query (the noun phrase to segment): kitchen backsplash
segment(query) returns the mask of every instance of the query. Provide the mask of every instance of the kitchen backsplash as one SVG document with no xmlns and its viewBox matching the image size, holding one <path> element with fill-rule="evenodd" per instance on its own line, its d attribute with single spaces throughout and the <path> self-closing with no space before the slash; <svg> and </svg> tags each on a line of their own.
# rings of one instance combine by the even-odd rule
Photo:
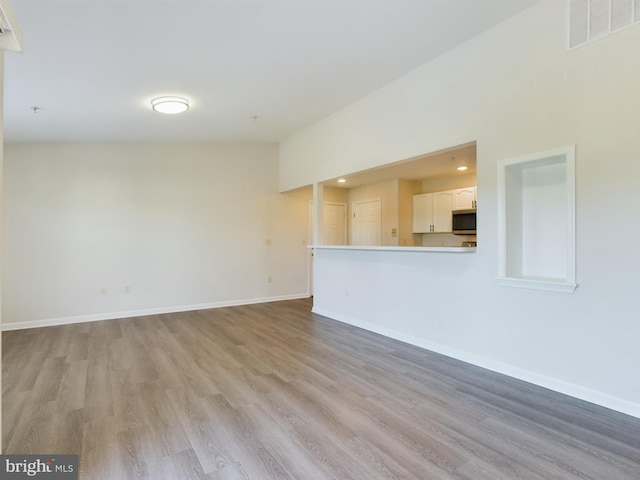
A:
<svg viewBox="0 0 640 480">
<path fill-rule="evenodd" d="M 461 246 L 462 242 L 471 241 L 476 241 L 476 235 L 455 235 L 451 233 L 434 233 L 430 234 L 422 234 L 422 246 L 437 247 L 442 247 L 440 246 L 448 247 Z"/>
</svg>

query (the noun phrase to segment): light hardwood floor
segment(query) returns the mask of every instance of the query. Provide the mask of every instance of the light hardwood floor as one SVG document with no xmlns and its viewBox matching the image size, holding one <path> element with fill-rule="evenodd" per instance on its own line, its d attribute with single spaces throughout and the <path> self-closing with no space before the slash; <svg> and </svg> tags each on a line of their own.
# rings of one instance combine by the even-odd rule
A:
<svg viewBox="0 0 640 480">
<path fill-rule="evenodd" d="M 5 453 L 79 453 L 81 480 L 153 479 L 350 480 L 396 479 L 541 480 L 555 479 L 640 480 L 640 420 L 614 412 L 309 313 L 310 300 L 291 301 L 7 332 L 3 334 L 3 447 Z"/>
</svg>

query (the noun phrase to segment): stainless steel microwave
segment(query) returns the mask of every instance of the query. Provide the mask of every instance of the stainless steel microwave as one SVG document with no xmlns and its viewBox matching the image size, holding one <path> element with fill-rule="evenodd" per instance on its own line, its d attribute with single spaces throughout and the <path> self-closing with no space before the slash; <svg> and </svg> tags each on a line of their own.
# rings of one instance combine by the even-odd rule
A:
<svg viewBox="0 0 640 480">
<path fill-rule="evenodd" d="M 452 230 L 453 234 L 464 235 L 476 235 L 476 209 L 465 209 L 463 210 L 454 210 L 452 213 Z"/>
</svg>

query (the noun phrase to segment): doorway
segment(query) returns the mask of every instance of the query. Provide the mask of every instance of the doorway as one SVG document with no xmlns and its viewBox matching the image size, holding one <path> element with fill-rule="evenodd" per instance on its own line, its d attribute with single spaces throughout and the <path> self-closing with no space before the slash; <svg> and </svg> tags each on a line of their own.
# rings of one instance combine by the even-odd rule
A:
<svg viewBox="0 0 640 480">
<path fill-rule="evenodd" d="M 381 245 L 381 199 L 367 201 L 355 202 L 352 205 L 353 218 L 352 219 L 352 245 L 369 245 L 374 246 Z"/>
<path fill-rule="evenodd" d="M 323 239 L 322 243 L 325 245 L 347 245 L 347 204 L 334 202 L 323 202 Z M 313 243 L 314 216 L 313 201 L 309 201 L 309 218 L 308 241 L 309 245 Z M 309 276 L 308 282 L 309 288 L 309 294 L 313 296 L 313 257 L 314 253 L 313 249 L 309 249 L 309 268 L 308 266 Z"/>
</svg>

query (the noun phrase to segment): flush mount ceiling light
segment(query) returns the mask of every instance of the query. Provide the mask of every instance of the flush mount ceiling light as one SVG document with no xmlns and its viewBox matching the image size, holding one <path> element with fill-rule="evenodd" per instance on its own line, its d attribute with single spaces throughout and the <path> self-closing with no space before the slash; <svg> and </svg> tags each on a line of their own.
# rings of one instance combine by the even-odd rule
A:
<svg viewBox="0 0 640 480">
<path fill-rule="evenodd" d="M 151 103 L 153 110 L 161 113 L 170 114 L 182 113 L 188 110 L 190 106 L 188 100 L 184 98 L 175 96 L 164 96 L 162 97 L 158 97 L 151 100 Z"/>
<path fill-rule="evenodd" d="M 457 165 L 456 168 L 456 170 L 460 171 L 464 171 L 468 169 L 468 167 L 469 166 L 465 165 L 464 161 L 456 161 L 456 157 L 454 156 L 451 157 L 451 163 L 452 161 L 453 165 Z"/>
</svg>

